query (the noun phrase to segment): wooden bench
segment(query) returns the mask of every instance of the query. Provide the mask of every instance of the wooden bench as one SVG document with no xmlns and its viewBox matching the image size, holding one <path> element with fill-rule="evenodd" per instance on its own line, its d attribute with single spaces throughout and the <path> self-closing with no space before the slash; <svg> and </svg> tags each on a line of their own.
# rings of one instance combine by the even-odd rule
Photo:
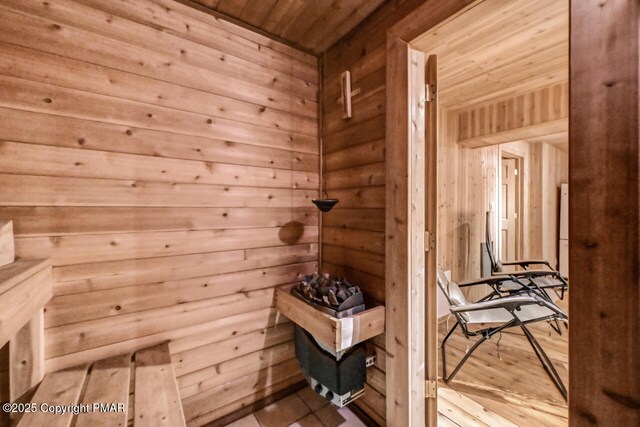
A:
<svg viewBox="0 0 640 427">
<path fill-rule="evenodd" d="M 0 222 L 0 360 L 5 365 L 0 371 L 0 392 L 2 402 L 13 406 L 11 413 L 0 411 L 0 426 L 12 424 L 19 427 L 62 426 L 126 426 L 131 424 L 142 427 L 153 426 L 181 427 L 186 425 L 168 345 L 166 342 L 131 354 L 125 354 L 44 375 L 44 307 L 52 297 L 52 266 L 48 260 L 15 260 L 12 222 Z M 29 412 L 19 411 L 28 404 Z"/>
<path fill-rule="evenodd" d="M 1 370 L 4 374 L 0 393 L 3 402 L 15 400 L 41 381 L 44 375 L 44 306 L 51 298 L 53 293 L 51 281 L 52 269 L 49 260 L 15 260 L 13 229 L 11 221 L 0 222 L 0 348 L 1 358 L 5 364 Z"/>
<path fill-rule="evenodd" d="M 167 342 L 157 346 L 137 351 L 134 355 L 126 354 L 98 361 L 90 365 L 83 365 L 47 374 L 40 384 L 31 400 L 37 406 L 37 411 L 24 414 L 17 423 L 17 427 L 30 427 L 43 426 L 60 427 L 73 425 L 77 427 L 108 426 L 127 426 L 132 420 L 135 427 L 168 426 L 186 426 L 173 367 Z M 49 407 L 77 405 L 77 415 L 71 412 L 56 414 L 44 411 Z M 135 378 L 132 383 L 131 378 L 132 371 Z"/>
</svg>

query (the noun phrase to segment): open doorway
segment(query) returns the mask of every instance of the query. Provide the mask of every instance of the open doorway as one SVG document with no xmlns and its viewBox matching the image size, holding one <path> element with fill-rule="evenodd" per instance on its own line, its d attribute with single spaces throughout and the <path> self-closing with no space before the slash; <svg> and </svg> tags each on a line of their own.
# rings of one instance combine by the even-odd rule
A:
<svg viewBox="0 0 640 427">
<path fill-rule="evenodd" d="M 531 258 L 548 261 L 550 271 L 557 269 L 560 185 L 567 180 L 568 108 L 568 2 L 551 0 L 537 2 L 484 0 L 419 37 L 415 44 L 427 55 L 438 55 L 439 136 L 438 141 L 438 208 L 437 261 L 452 282 L 460 284 L 465 304 L 484 302 L 495 291 L 491 284 L 464 286 L 485 276 L 500 273 L 520 272 L 529 267 L 510 263 Z M 455 405 L 457 396 L 462 396 L 467 404 L 479 406 L 498 423 L 556 426 L 567 425 L 568 412 L 563 390 L 568 379 L 568 329 L 563 325 L 554 330 L 556 319 L 533 319 L 527 330 L 510 326 L 471 350 L 483 335 L 472 335 L 479 331 L 486 335 L 502 325 L 496 320 L 466 325 L 464 332 L 453 327 L 460 324 L 447 305 L 438 327 L 438 344 L 446 343 L 446 353 L 439 352 L 439 377 L 440 403 L 445 407 Z M 567 303 L 554 294 L 548 296 L 561 311 L 567 312 Z M 458 366 L 462 368 L 448 382 L 442 380 Z M 450 420 L 455 422 L 465 414 L 450 413 Z M 558 373 L 560 387 L 547 372 Z M 538 352 L 548 355 L 549 367 L 544 356 L 539 361 Z M 474 352 L 463 365 L 458 365 L 470 352 Z"/>
<path fill-rule="evenodd" d="M 595 424 L 637 425 L 638 419 L 637 405 L 621 404 L 621 397 L 638 400 L 638 379 L 627 374 L 637 371 L 639 358 L 632 356 L 637 343 L 638 259 L 637 231 L 638 217 L 638 74 L 637 26 L 638 6 L 635 2 L 587 2 L 571 1 L 571 136 L 569 145 L 566 137 L 567 125 L 558 120 L 546 120 L 545 125 L 549 131 L 542 143 L 536 145 L 535 136 L 527 141 L 537 154 L 554 160 L 553 150 L 571 146 L 569 180 L 571 208 L 568 215 L 571 277 L 578 285 L 572 290 L 571 313 L 578 327 L 570 333 L 571 361 L 574 366 L 594 366 L 594 371 L 571 370 L 570 425 Z M 443 395 L 442 390 L 431 393 L 421 403 L 420 380 L 434 380 L 428 371 L 437 360 L 437 352 L 429 350 L 435 334 L 431 328 L 432 301 L 436 299 L 430 281 L 434 272 L 430 265 L 423 263 L 424 269 L 414 268 L 417 257 L 424 260 L 424 222 L 417 221 L 421 202 L 433 198 L 436 192 L 430 185 L 421 193 L 415 185 L 419 174 L 433 166 L 416 154 L 424 140 L 424 130 L 434 123 L 417 121 L 424 112 L 424 89 L 416 61 L 417 44 L 423 32 L 435 29 L 484 3 L 453 0 L 436 7 L 428 3 L 394 25 L 387 33 L 387 172 L 386 185 L 386 301 L 394 316 L 404 310 L 411 316 L 424 314 L 424 328 L 414 327 L 419 321 L 401 322 L 387 326 L 387 350 L 395 352 L 386 361 L 388 370 L 408 368 L 407 376 L 388 377 L 387 414 L 401 420 L 401 425 L 420 425 L 420 411 L 426 411 L 426 425 L 435 426 L 438 420 L 433 397 Z M 461 117 L 457 124 L 441 121 L 447 114 L 441 108 L 439 124 L 442 132 L 473 129 L 470 123 L 486 123 L 471 120 L 473 113 Z M 560 85 L 538 95 L 547 101 L 568 98 L 568 84 Z M 483 29 L 473 28 L 475 22 L 494 23 L 494 17 L 487 20 L 468 19 L 466 25 L 473 44 Z M 456 156 L 448 163 L 440 163 L 437 167 L 458 172 Z M 525 415 L 517 425 L 554 425 L 547 420 L 532 423 Z M 553 408 L 530 409 L 530 414 L 554 415 Z M 531 399 L 514 401 L 510 412 L 525 406 Z M 483 186 L 470 193 L 479 198 L 487 197 Z M 465 141 L 467 148 L 486 139 L 473 137 Z M 421 339 L 426 340 L 424 359 L 417 349 Z M 524 239 L 545 234 L 528 231 L 525 223 Z M 426 295 L 427 311 L 419 312 L 424 303 L 419 300 Z M 521 140 L 506 132 L 501 132 L 512 142 Z M 533 61 L 529 65 L 536 69 L 546 61 Z M 455 267 L 460 269 L 474 260 L 469 258 Z M 563 111 L 562 102 L 548 111 Z M 547 178 L 541 194 L 553 180 Z M 532 175 L 545 168 L 532 167 Z M 523 2 L 499 2 L 504 6 Z M 481 176 L 486 180 L 495 182 L 495 177 Z M 621 295 L 614 298 L 603 298 L 603 295 Z M 448 38 L 443 30 L 436 35 Z M 423 294 L 418 287 L 426 282 Z M 625 120 L 619 120 L 618 114 L 625 114 Z M 561 141 L 554 141 L 554 135 L 560 135 Z M 555 175 L 563 176 L 561 166 Z M 545 2 L 526 2 L 539 6 Z M 536 100 L 537 94 L 525 98 Z"/>
<path fill-rule="evenodd" d="M 423 55 L 411 53 L 410 69 L 417 59 L 437 58 L 437 91 L 428 83 L 425 95 L 426 135 L 424 140 L 427 176 L 422 193 L 416 184 L 421 165 L 412 165 L 409 172 L 409 190 L 415 207 L 417 195 L 425 194 L 427 237 L 434 233 L 429 224 L 429 205 L 436 192 L 437 217 L 435 255 L 437 267 L 429 263 L 433 250 L 426 257 L 426 355 L 431 345 L 429 307 L 432 275 L 439 267 L 450 282 L 461 283 L 482 278 L 484 257 L 490 252 L 492 272 L 523 270 L 530 266 L 507 264 L 523 258 L 549 258 L 545 265 L 553 272 L 557 267 L 558 229 L 560 184 L 568 179 L 568 2 L 555 0 L 525 1 L 482 0 L 476 2 L 413 40 L 410 47 Z M 520 425 L 566 425 L 568 417 L 565 383 L 568 377 L 567 329 L 553 316 L 539 316 L 526 328 L 491 328 L 496 319 L 478 323 L 473 331 L 452 311 L 443 313 L 440 303 L 437 346 L 448 339 L 451 381 L 444 381 L 443 356 L 438 361 L 439 405 L 480 408 L 500 423 Z M 456 305 L 485 302 L 492 289 L 490 285 L 463 287 Z M 436 187 L 429 186 L 431 143 L 436 145 Z M 411 136 L 406 159 L 419 156 L 420 138 Z M 556 297 L 547 297 L 563 321 L 567 321 L 566 301 L 555 305 Z M 419 233 L 416 210 L 412 209 L 408 221 L 413 232 Z M 436 124 L 428 119 L 435 99 L 437 104 Z M 411 259 L 409 274 L 421 258 L 418 254 Z M 409 83 L 420 84 L 420 78 L 410 72 Z M 415 123 L 421 113 L 419 106 L 410 116 Z M 461 396 L 467 402 L 461 406 L 452 401 Z M 477 347 L 468 338 L 477 338 L 484 345 Z M 454 369 L 459 359 L 466 363 L 459 371 Z M 421 95 L 410 91 L 410 103 Z M 388 202 L 398 199 L 388 192 Z"/>
</svg>

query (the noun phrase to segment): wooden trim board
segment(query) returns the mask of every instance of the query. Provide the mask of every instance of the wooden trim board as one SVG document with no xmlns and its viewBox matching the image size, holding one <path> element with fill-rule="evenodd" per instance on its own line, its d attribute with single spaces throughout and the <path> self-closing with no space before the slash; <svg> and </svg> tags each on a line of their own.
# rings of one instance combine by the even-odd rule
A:
<svg viewBox="0 0 640 427">
<path fill-rule="evenodd" d="M 569 336 L 569 362 L 572 367 L 569 374 L 569 426 L 576 427 L 598 425 L 625 426 L 640 425 L 640 286 L 640 156 L 639 105 L 640 92 L 639 75 L 639 29 L 640 4 L 634 1 L 622 2 L 603 2 L 571 0 L 570 96 L 569 203 L 569 261 L 572 285 L 569 308 L 574 325 Z"/>
</svg>

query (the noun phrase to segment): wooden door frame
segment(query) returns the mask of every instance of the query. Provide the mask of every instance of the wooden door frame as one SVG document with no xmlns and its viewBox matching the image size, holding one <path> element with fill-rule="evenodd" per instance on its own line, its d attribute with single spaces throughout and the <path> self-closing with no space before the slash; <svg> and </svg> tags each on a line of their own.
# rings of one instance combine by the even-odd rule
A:
<svg viewBox="0 0 640 427">
<path fill-rule="evenodd" d="M 639 1 L 624 1 L 570 0 L 570 66 L 569 165 L 569 259 L 572 287 L 569 299 L 570 314 L 574 323 L 569 336 L 569 364 L 579 368 L 569 371 L 569 420 L 571 426 L 587 426 L 600 425 L 623 426 L 640 425 L 640 267 L 640 157 L 639 82 L 640 54 L 639 29 L 640 5 Z"/>
<path fill-rule="evenodd" d="M 430 190 L 429 197 L 437 192 L 437 188 L 425 189 L 425 139 L 424 100 L 425 94 L 424 53 L 411 47 L 411 42 L 425 32 L 474 3 L 476 0 L 449 0 L 439 2 L 427 1 L 388 30 L 387 35 L 386 111 L 386 205 L 385 246 L 386 364 L 386 419 L 389 426 L 410 427 L 437 425 L 437 398 L 425 399 L 425 378 L 437 381 L 437 370 L 433 371 L 437 350 L 437 319 L 425 316 L 425 294 L 436 295 L 435 280 L 431 289 L 425 289 L 425 214 L 435 216 L 436 212 L 425 212 L 425 194 Z M 436 230 L 429 230 L 435 237 Z M 431 298 L 430 303 L 435 303 L 435 298 Z M 430 360 L 426 352 L 433 356 Z"/>
<path fill-rule="evenodd" d="M 580 323 L 580 328 L 572 328 L 569 338 L 570 362 L 573 366 L 589 366 L 589 370 L 570 371 L 569 422 L 571 426 L 606 425 L 638 425 L 640 421 L 640 375 L 629 375 L 640 371 L 640 358 L 636 350 L 640 345 L 640 238 L 640 123 L 638 111 L 640 54 L 638 20 L 640 9 L 638 2 L 604 2 L 592 0 L 570 0 L 570 71 L 571 77 L 570 108 L 570 265 L 572 284 L 570 311 L 574 323 Z M 473 0 L 428 0 L 387 31 L 386 122 L 386 223 L 385 292 L 387 309 L 386 350 L 387 393 L 386 397 L 387 423 L 391 426 L 434 426 L 435 399 L 427 408 L 424 397 L 425 358 L 437 354 L 427 354 L 418 346 L 425 342 L 425 329 L 412 327 L 410 313 L 424 306 L 424 270 L 415 267 L 411 254 L 424 255 L 424 241 L 416 211 L 424 202 L 424 194 L 413 197 L 416 176 L 424 170 L 424 159 L 410 157 L 424 135 L 424 121 L 412 121 L 419 113 L 418 93 L 410 92 L 411 42 L 420 35 L 473 4 Z M 621 186 L 620 171 L 626 172 Z M 433 340 L 438 336 L 427 336 L 426 341 Z"/>
</svg>

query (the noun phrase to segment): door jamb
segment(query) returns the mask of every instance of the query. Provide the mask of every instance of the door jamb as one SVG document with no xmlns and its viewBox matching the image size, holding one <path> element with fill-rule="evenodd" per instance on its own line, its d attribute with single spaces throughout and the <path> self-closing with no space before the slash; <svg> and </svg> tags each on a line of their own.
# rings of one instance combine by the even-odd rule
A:
<svg viewBox="0 0 640 427">
<path fill-rule="evenodd" d="M 389 29 L 387 33 L 386 120 L 386 175 L 385 280 L 387 376 L 386 419 L 389 426 L 437 426 L 437 398 L 425 399 L 425 371 L 428 363 L 436 363 L 435 355 L 429 360 L 425 347 L 431 348 L 429 341 L 437 340 L 437 333 L 425 337 L 424 284 L 425 275 L 424 228 L 425 191 L 438 191 L 424 188 L 425 167 L 424 146 L 425 131 L 424 106 L 421 102 L 424 97 L 424 54 L 411 48 L 411 41 L 443 21 L 460 13 L 477 1 L 474 0 L 452 0 L 434 4 L 428 0 Z M 417 314 L 418 319 L 411 319 Z"/>
</svg>

